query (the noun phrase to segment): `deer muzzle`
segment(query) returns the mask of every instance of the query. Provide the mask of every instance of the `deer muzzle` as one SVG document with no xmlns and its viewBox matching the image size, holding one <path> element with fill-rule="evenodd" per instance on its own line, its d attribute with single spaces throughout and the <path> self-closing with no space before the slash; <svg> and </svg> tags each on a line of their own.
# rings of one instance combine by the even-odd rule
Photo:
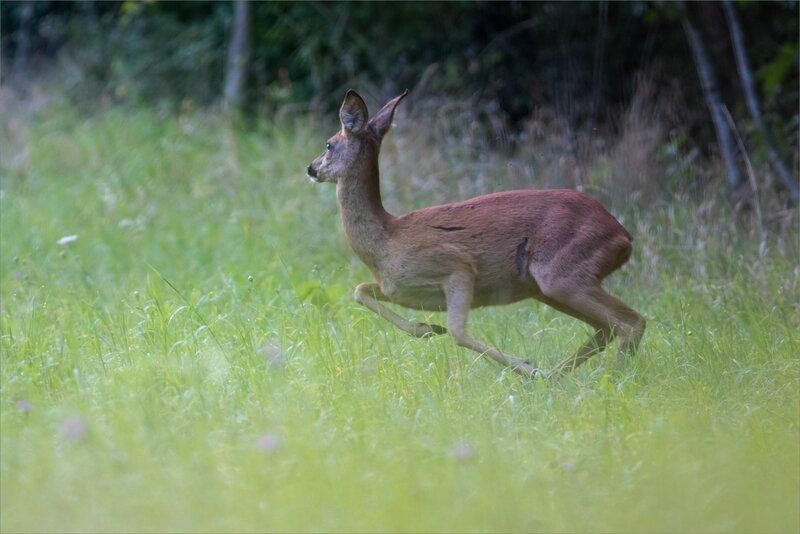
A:
<svg viewBox="0 0 800 534">
<path fill-rule="evenodd" d="M 315 170 L 311 164 L 310 164 L 307 169 L 307 174 L 309 178 L 315 182 L 319 182 L 319 181 L 316 169 Z"/>
</svg>

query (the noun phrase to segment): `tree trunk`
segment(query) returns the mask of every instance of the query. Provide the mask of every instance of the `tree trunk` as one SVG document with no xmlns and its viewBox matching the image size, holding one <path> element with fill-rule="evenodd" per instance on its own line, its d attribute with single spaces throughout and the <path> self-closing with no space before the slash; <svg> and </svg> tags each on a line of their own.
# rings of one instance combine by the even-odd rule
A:
<svg viewBox="0 0 800 534">
<path fill-rule="evenodd" d="M 31 35 L 33 23 L 34 9 L 33 1 L 27 1 L 22 4 L 19 16 L 19 28 L 17 32 L 17 46 L 14 59 L 14 72 L 17 76 L 24 72 L 29 65 L 31 46 Z"/>
<path fill-rule="evenodd" d="M 800 197 L 800 188 L 797 177 L 792 174 L 777 150 L 774 140 L 761 114 L 759 102 L 746 53 L 740 24 L 733 5 L 729 0 L 722 1 L 722 7 L 727 21 L 735 55 L 738 73 L 743 89 L 747 106 L 754 120 L 768 151 L 770 161 L 777 173 L 781 182 L 789 193 L 792 203 L 797 204 Z"/>
<path fill-rule="evenodd" d="M 699 29 L 694 25 L 685 3 L 681 2 L 680 7 L 683 15 L 682 22 L 698 73 L 704 97 L 710 112 L 725 165 L 731 197 L 735 201 L 740 200 L 741 190 L 744 181 L 736 160 L 737 151 L 733 134 L 725 116 L 724 107 L 714 66 L 708 53 L 704 38 Z"/>
<path fill-rule="evenodd" d="M 596 31 L 592 78 L 591 107 L 591 115 L 593 120 L 597 119 L 597 114 L 600 107 L 604 91 L 605 79 L 605 67 L 604 63 L 605 55 L 605 47 L 607 39 L 608 27 L 608 4 L 607 0 L 601 0 L 598 3 L 598 16 L 597 20 L 598 26 Z"/>
<path fill-rule="evenodd" d="M 243 0 L 235 0 L 234 5 L 234 16 L 232 26 L 231 38 L 227 58 L 223 100 L 223 109 L 226 114 L 231 115 L 239 112 L 244 99 L 244 89 L 250 53 L 250 13 L 251 9 L 250 2 Z"/>
</svg>

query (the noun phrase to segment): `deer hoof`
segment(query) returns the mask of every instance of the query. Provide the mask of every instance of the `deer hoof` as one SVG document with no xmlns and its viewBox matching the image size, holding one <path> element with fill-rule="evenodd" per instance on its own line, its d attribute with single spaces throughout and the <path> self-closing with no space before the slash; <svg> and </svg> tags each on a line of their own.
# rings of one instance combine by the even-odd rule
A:
<svg viewBox="0 0 800 534">
<path fill-rule="evenodd" d="M 415 323 L 414 326 L 416 333 L 417 337 L 427 337 L 437 335 L 442 335 L 447 333 L 447 329 L 441 326 L 433 324 L 421 323 Z"/>
<path fill-rule="evenodd" d="M 523 361 L 512 368 L 517 373 L 528 378 L 535 378 L 541 376 L 541 371 L 536 367 L 527 361 Z"/>
</svg>

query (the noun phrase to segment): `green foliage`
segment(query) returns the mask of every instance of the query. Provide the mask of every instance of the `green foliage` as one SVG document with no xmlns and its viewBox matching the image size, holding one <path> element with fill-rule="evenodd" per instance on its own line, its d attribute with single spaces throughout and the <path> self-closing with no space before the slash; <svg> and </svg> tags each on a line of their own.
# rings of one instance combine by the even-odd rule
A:
<svg viewBox="0 0 800 534">
<path fill-rule="evenodd" d="M 118 101 L 165 103 L 171 103 L 184 98 L 206 105 L 216 102 L 222 82 L 224 65 L 225 33 L 224 7 L 219 5 L 206 18 L 183 22 L 175 12 L 162 12 L 154 8 L 122 9 L 123 15 L 118 18 L 103 16 L 87 27 L 85 19 L 71 20 L 68 29 L 69 39 L 67 49 L 60 59 L 67 64 L 62 68 L 68 75 L 62 80 L 67 93 L 76 95 L 81 102 L 97 93 L 108 95 Z"/>
<path fill-rule="evenodd" d="M 764 93 L 768 95 L 772 95 L 781 89 L 785 84 L 787 75 L 793 70 L 797 69 L 800 52 L 800 45 L 796 42 L 782 45 L 773 59 L 761 67 L 758 73 L 763 85 Z"/>
<path fill-rule="evenodd" d="M 328 110 L 348 87 L 357 86 L 364 92 L 384 96 L 417 86 L 431 94 L 446 94 L 453 98 L 479 97 L 517 122 L 541 107 L 548 107 L 576 122 L 608 120 L 631 95 L 636 74 L 657 64 L 666 78 L 681 80 L 693 105 L 681 119 L 692 118 L 688 111 L 703 106 L 675 5 L 668 2 L 257 2 L 252 7 L 252 61 L 248 86 L 250 109 L 310 106 L 317 111 Z M 16 2 L 2 2 L 3 78 L 47 58 L 58 58 L 60 66 L 52 77 L 62 82 L 74 101 L 93 102 L 102 97 L 136 103 L 179 103 L 187 99 L 203 105 L 214 103 L 221 93 L 232 15 L 231 2 Z M 788 121 L 797 112 L 797 53 L 797 3 L 768 2 L 739 5 L 747 20 L 745 29 L 754 67 L 764 66 L 763 80 L 768 91 L 786 93 L 785 98 L 773 101 L 776 113 Z M 716 27 L 714 48 L 727 49 L 725 29 Z M 721 69 L 725 85 L 732 89 L 738 85 L 734 70 Z"/>
<path fill-rule="evenodd" d="M 244 77 L 243 114 L 248 124 L 308 110 L 320 117 L 338 106 L 343 92 L 352 87 L 380 101 L 411 88 L 411 99 L 423 102 L 413 112 L 422 117 L 459 114 L 450 102 L 467 102 L 478 111 L 466 122 L 446 121 L 450 128 L 469 131 L 476 152 L 482 145 L 523 153 L 518 143 L 544 115 L 563 121 L 561 154 L 544 164 L 547 186 L 581 185 L 600 190 L 615 181 L 635 182 L 638 191 L 687 191 L 696 185 L 692 163 L 714 153 L 715 137 L 682 29 L 680 4 L 665 2 L 327 2 L 250 2 L 251 58 Z M 225 76 L 226 56 L 232 33 L 232 2 L 10 2 L 0 2 L 3 59 L 0 70 L 4 85 L 29 95 L 31 86 L 62 94 L 85 110 L 111 104 L 146 105 L 170 114 L 198 107 L 212 109 L 219 101 Z M 790 162 L 798 158 L 798 2 L 737 3 L 742 16 L 748 55 L 763 87 L 762 112 L 776 139 L 778 152 Z M 755 182 L 768 185 L 768 153 L 747 115 L 732 57 L 727 29 L 718 4 L 697 4 L 721 77 L 721 88 L 758 174 Z M 630 127 L 623 111 L 635 105 L 643 76 L 652 78 L 650 123 L 659 125 L 648 130 L 645 122 L 618 147 L 618 155 L 629 154 L 628 161 L 587 171 L 557 168 L 556 162 L 580 160 Z M 659 151 L 651 146 L 655 138 L 682 139 L 678 153 L 667 141 L 658 160 L 664 172 L 638 173 L 642 160 Z M 542 160 L 532 153 L 522 163 L 532 170 Z M 593 144 L 582 146 L 579 140 L 590 138 Z"/>
<path fill-rule="evenodd" d="M 650 323 L 639 356 L 615 372 L 603 356 L 562 381 L 530 383 L 454 346 L 450 339 L 414 340 L 353 303 L 349 289 L 370 276 L 346 248 L 338 226 L 334 189 L 310 184 L 301 174 L 328 134 L 308 123 L 258 123 L 248 132 L 226 130 L 221 119 L 192 111 L 168 120 L 153 111 L 111 108 L 84 118 L 69 108 L 53 106 L 17 115 L 0 132 L 4 155 L 0 169 L 0 473 L 0 528 L 4 531 L 674 531 L 753 532 L 798 530 L 800 325 L 797 230 L 771 235 L 763 251 L 710 203 L 690 200 L 641 206 L 620 193 L 616 204 L 636 238 L 635 258 L 609 281 L 611 289 L 645 313 Z M 515 306 L 474 311 L 470 321 L 476 335 L 548 367 L 587 335 L 573 320 L 528 301 Z M 414 138 L 397 128 L 387 146 L 388 177 L 438 160 L 430 143 L 396 154 Z"/>
</svg>

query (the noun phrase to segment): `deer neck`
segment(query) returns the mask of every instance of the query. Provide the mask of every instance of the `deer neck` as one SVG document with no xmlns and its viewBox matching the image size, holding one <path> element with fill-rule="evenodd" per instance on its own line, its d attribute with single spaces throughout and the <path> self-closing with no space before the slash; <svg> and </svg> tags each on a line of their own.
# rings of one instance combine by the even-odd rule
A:
<svg viewBox="0 0 800 534">
<path fill-rule="evenodd" d="M 359 257 L 371 270 L 376 271 L 386 252 L 388 239 L 388 225 L 392 217 L 384 208 L 381 200 L 377 156 L 347 178 L 337 182 L 337 194 L 343 226 L 350 246 Z"/>
</svg>

